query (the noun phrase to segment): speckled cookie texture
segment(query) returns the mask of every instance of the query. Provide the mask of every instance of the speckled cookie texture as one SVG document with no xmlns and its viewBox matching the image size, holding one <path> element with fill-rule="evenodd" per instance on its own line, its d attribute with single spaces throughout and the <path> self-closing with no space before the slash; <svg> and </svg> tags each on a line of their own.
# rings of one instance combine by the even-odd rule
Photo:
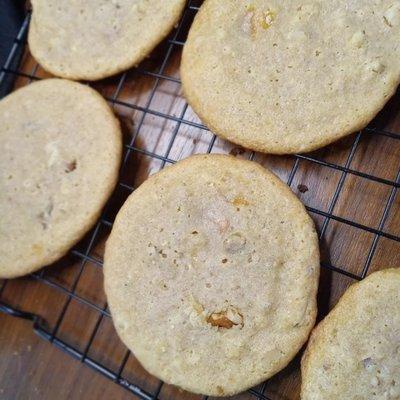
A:
<svg viewBox="0 0 400 400">
<path fill-rule="evenodd" d="M 400 0 L 248 0 L 205 0 L 193 24 L 184 51 L 181 71 L 184 89 L 187 99 L 204 123 L 217 134 L 231 141 L 254 150 L 279 154 L 310 151 L 328 144 L 367 125 L 395 92 L 400 80 Z"/>
<path fill-rule="evenodd" d="M 234 394 L 259 383 L 286 366 L 306 340 L 315 321 L 319 258 L 318 243 L 313 223 L 300 202 L 285 184 L 274 175 L 256 163 L 222 155 L 199 155 L 191 157 L 163 170 L 150 178 L 130 196 L 118 215 L 106 247 L 104 271 L 106 292 L 114 323 L 121 338 L 147 370 L 164 381 L 193 392 L 218 396 Z"/>
<path fill-rule="evenodd" d="M 38 62 L 48 71 L 57 76 L 78 80 L 95 80 L 107 77 L 127 69 L 139 63 L 163 40 L 178 21 L 186 2 L 185 0 L 170 0 L 166 1 L 152 0 L 79 0 L 70 1 L 52 0 L 32 0 L 33 11 L 28 40 L 31 52 Z"/>
<path fill-rule="evenodd" d="M 400 269 L 389 269 L 374 273 L 360 283 L 355 284 L 347 290 L 337 305 L 313 332 L 302 362 L 302 400 L 334 400 L 338 399 L 367 400 L 400 400 L 400 394 Z"/>
<path fill-rule="evenodd" d="M 0 102 L 0 278 L 12 278 L 32 272 L 59 259 L 91 228 L 115 185 L 121 158 L 121 133 L 119 124 L 105 100 L 94 90 L 78 83 L 56 79 L 51 79 L 33 83 L 16 91 Z"/>
</svg>

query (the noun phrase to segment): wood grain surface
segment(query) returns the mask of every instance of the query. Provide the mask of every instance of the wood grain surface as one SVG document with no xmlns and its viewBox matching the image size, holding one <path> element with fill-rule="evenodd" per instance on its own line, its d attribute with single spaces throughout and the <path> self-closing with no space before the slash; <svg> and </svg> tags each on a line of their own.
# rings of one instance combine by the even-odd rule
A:
<svg viewBox="0 0 400 400">
<path fill-rule="evenodd" d="M 391 182 L 399 182 L 400 154 L 400 93 L 395 96 L 364 133 L 353 135 L 335 144 L 301 158 L 270 156 L 252 153 L 217 138 L 201 126 L 201 122 L 184 100 L 179 81 L 181 45 L 196 10 L 187 9 L 180 31 L 172 33 L 171 39 L 160 45 L 148 60 L 127 73 L 92 84 L 110 101 L 121 121 L 127 147 L 119 184 L 97 225 L 75 248 L 68 256 L 33 276 L 6 282 L 0 282 L 0 300 L 20 309 L 39 314 L 46 330 L 117 374 L 128 351 L 117 337 L 106 308 L 101 265 L 105 242 L 118 209 L 130 193 L 151 174 L 173 162 L 195 153 L 211 152 L 232 154 L 238 157 L 251 158 L 274 171 L 279 177 L 290 184 L 292 189 L 309 208 L 320 233 L 323 266 L 319 294 L 319 319 L 325 315 L 355 278 L 379 269 L 400 266 L 400 198 Z M 133 399 L 132 394 L 70 357 L 33 333 L 31 323 L 0 314 L 0 399 Z M 202 398 L 164 384 L 147 374 L 133 356 L 129 355 L 120 376 L 161 400 Z M 271 400 L 299 400 L 299 355 L 288 367 L 255 390 Z M 35 63 L 26 48 L 20 71 L 27 76 L 17 75 L 15 86 L 20 87 L 30 83 L 32 75 L 39 79 L 50 76 Z M 241 394 L 237 399 L 256 399 L 254 392 Z M 397 133 L 398 138 L 385 135 L 384 131 Z M 28 151 L 21 142 L 21 151 Z"/>
</svg>

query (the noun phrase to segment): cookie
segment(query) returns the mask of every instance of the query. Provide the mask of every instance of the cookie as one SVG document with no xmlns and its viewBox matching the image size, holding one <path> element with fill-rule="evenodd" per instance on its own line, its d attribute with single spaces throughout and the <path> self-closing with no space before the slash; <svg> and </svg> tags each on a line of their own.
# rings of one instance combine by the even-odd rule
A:
<svg viewBox="0 0 400 400">
<path fill-rule="evenodd" d="M 400 399 L 400 269 L 389 269 L 374 273 L 361 282 L 353 285 L 348 289 L 335 307 L 313 332 L 302 362 L 302 400 L 330 400 L 343 399 L 366 400 L 377 399 L 396 400 Z"/>
<path fill-rule="evenodd" d="M 163 40 L 178 21 L 185 5 L 185 0 L 170 0 L 166 1 L 150 0 L 79 0 L 72 2 L 65 2 L 58 0 L 32 0 L 33 11 L 28 40 L 31 53 L 44 69 L 57 76 L 78 80 L 97 80 L 116 74 L 138 64 Z"/>
<path fill-rule="evenodd" d="M 213 132 L 235 143 L 254 150 L 269 153 L 282 154 L 311 151 L 324 146 L 364 127 L 370 122 L 394 93 L 400 81 L 400 0 L 336 0 L 254 0 L 250 1 L 232 0 L 205 0 L 192 26 L 184 49 L 181 72 L 184 92 L 192 108 Z"/>
<path fill-rule="evenodd" d="M 53 262 L 63 256 L 94 224 L 117 181 L 122 149 L 121 131 L 118 122 L 106 102 L 95 90 L 81 84 L 59 79 L 50 79 L 33 83 L 16 91 L 0 101 L 0 216 L 0 278 L 11 278 L 25 275 Z"/>
<path fill-rule="evenodd" d="M 283 182 L 256 163 L 222 155 L 199 155 L 191 157 L 152 176 L 130 196 L 118 214 L 106 246 L 104 270 L 106 294 L 115 326 L 122 340 L 149 372 L 164 381 L 192 392 L 218 396 L 235 394 L 261 382 L 285 367 L 305 342 L 315 321 L 319 260 L 318 242 L 313 223 L 300 202 Z"/>
</svg>

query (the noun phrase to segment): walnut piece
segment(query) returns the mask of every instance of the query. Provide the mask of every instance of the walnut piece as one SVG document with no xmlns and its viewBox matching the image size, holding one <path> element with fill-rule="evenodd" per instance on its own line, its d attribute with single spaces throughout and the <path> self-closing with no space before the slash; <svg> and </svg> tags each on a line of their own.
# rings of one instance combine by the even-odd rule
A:
<svg viewBox="0 0 400 400">
<path fill-rule="evenodd" d="M 243 32 L 249 35 L 254 39 L 256 38 L 258 32 L 264 30 L 268 30 L 274 22 L 276 18 L 276 12 L 269 9 L 264 11 L 257 9 L 253 6 L 246 6 L 242 27 Z"/>
<path fill-rule="evenodd" d="M 274 21 L 276 17 L 276 15 L 273 11 L 269 10 L 268 11 L 264 13 L 264 17 L 261 21 L 261 25 L 263 29 L 267 30 L 272 24 Z"/>
<path fill-rule="evenodd" d="M 246 239 L 241 233 L 237 232 L 230 235 L 225 239 L 223 243 L 224 249 L 227 253 L 231 254 L 235 254 L 243 250 L 246 244 Z"/>
<path fill-rule="evenodd" d="M 209 323 L 213 326 L 217 326 L 219 328 L 231 329 L 234 326 L 238 326 L 243 327 L 243 317 L 238 310 L 233 307 L 230 307 L 225 310 L 218 312 L 214 312 L 208 316 L 207 321 Z"/>
<path fill-rule="evenodd" d="M 244 198 L 240 196 L 236 196 L 233 201 L 233 205 L 238 207 L 239 206 L 248 206 L 250 203 Z"/>
<path fill-rule="evenodd" d="M 77 166 L 77 162 L 76 159 L 74 159 L 71 161 L 66 163 L 64 170 L 65 173 L 69 173 L 75 170 Z"/>
</svg>

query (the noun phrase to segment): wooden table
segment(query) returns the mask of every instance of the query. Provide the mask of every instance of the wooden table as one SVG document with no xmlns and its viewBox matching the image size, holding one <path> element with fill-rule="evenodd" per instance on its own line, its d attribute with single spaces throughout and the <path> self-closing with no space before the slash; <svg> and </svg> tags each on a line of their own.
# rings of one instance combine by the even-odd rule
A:
<svg viewBox="0 0 400 400">
<path fill-rule="evenodd" d="M 33 400 L 56 399 L 60 400 L 73 399 L 83 399 L 92 400 L 104 399 L 123 400 L 132 399 L 132 395 L 118 385 L 110 384 L 109 380 L 65 354 L 33 333 L 30 323 L 22 320 L 13 318 L 0 313 L 0 400 Z"/>
</svg>

